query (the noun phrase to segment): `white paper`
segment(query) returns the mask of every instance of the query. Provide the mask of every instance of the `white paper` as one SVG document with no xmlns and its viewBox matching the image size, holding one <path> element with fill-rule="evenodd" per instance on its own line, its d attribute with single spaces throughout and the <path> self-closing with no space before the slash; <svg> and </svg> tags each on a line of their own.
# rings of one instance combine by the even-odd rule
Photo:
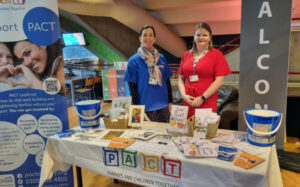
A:
<svg viewBox="0 0 300 187">
<path fill-rule="evenodd" d="M 233 144 L 233 147 L 237 148 L 242 151 L 245 152 L 255 155 L 258 155 L 263 153 L 267 151 L 266 150 L 262 148 L 252 145 L 248 144 L 250 143 L 244 142 L 239 142 L 235 144 Z"/>
</svg>

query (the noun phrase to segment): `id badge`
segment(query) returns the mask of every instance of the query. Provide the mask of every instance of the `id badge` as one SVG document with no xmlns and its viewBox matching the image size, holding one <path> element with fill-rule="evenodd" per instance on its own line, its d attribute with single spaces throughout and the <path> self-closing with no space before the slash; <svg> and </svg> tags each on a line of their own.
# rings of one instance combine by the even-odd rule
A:
<svg viewBox="0 0 300 187">
<path fill-rule="evenodd" d="M 156 79 L 150 78 L 149 79 L 149 84 L 152 85 L 157 85 L 158 81 Z"/>
<path fill-rule="evenodd" d="M 199 80 L 198 75 L 191 75 L 190 78 L 190 82 L 197 82 Z"/>
</svg>

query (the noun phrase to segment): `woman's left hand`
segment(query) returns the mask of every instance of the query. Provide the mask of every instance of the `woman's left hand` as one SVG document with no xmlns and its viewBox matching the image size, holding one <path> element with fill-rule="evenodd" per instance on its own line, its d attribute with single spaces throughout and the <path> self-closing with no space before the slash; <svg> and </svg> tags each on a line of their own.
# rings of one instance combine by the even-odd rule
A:
<svg viewBox="0 0 300 187">
<path fill-rule="evenodd" d="M 202 100 L 201 96 L 198 97 L 197 96 L 191 104 L 191 106 L 198 107 L 202 105 L 203 101 L 203 98 Z"/>
<path fill-rule="evenodd" d="M 32 72 L 29 68 L 22 64 L 17 66 L 13 69 L 15 75 L 21 73 L 25 74 L 24 75 L 23 79 L 17 82 L 16 85 L 24 85 L 28 87 L 28 88 L 41 89 L 42 89 L 42 83 Z"/>
</svg>

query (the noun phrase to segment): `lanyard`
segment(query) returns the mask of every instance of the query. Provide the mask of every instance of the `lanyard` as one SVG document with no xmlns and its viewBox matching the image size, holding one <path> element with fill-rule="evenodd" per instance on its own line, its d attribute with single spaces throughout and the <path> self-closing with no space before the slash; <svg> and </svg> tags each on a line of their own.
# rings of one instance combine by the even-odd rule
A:
<svg viewBox="0 0 300 187">
<path fill-rule="evenodd" d="M 195 55 L 194 55 L 193 68 L 193 74 L 195 74 L 195 68 L 199 60 L 199 58 L 197 62 L 196 59 Z"/>
<path fill-rule="evenodd" d="M 194 53 L 193 57 L 194 59 L 193 66 L 193 74 L 195 74 L 195 68 L 200 59 L 201 58 L 206 54 L 207 50 L 204 50 L 199 56 L 199 57 L 197 61 L 196 56 Z"/>
</svg>

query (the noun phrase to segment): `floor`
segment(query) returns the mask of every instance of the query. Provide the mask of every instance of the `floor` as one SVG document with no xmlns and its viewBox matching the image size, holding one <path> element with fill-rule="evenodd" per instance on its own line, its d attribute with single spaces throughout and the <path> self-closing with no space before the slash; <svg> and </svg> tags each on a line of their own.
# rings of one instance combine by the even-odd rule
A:
<svg viewBox="0 0 300 187">
<path fill-rule="evenodd" d="M 118 183 L 114 183 L 113 179 L 108 177 L 102 176 L 88 170 L 84 169 L 82 169 L 82 172 L 83 186 L 86 187 L 136 187 L 139 185 L 135 185 L 125 182 L 119 181 Z M 281 169 L 281 173 L 284 187 L 295 187 L 299 186 L 300 182 L 300 173 L 298 173 L 283 169 Z M 285 145 L 285 151 L 294 152 L 300 153 L 300 139 L 298 138 L 289 137 L 287 138 L 287 142 Z M 76 113 L 75 115 L 74 109 L 73 107 L 69 107 L 68 109 L 70 128 L 72 128 L 78 126 L 78 118 Z M 104 104 L 103 106 L 102 104 L 103 111 L 110 107 L 109 104 Z M 77 185 L 76 174 L 74 168 L 74 181 L 76 187 Z"/>
</svg>

